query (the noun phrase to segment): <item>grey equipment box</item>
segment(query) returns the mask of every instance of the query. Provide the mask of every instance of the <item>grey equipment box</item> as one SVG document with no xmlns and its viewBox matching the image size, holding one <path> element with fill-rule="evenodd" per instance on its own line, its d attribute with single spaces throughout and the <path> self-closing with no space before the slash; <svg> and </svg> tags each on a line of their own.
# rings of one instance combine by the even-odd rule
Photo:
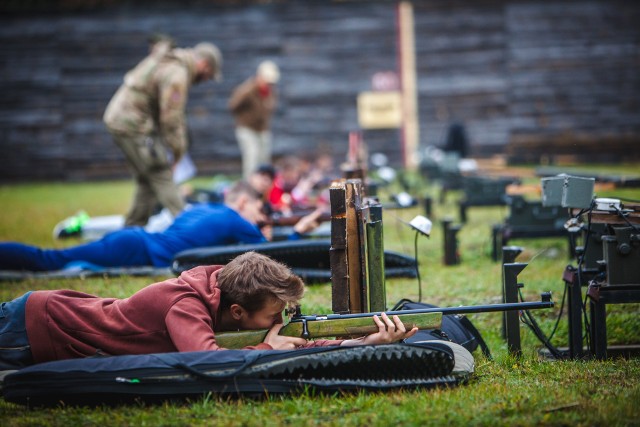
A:
<svg viewBox="0 0 640 427">
<path fill-rule="evenodd" d="M 542 202 L 543 206 L 559 206 L 567 208 L 574 208 L 585 209 L 590 207 L 592 203 L 594 190 L 595 178 L 576 177 L 564 174 L 560 175 L 541 179 L 542 191 Z"/>
</svg>

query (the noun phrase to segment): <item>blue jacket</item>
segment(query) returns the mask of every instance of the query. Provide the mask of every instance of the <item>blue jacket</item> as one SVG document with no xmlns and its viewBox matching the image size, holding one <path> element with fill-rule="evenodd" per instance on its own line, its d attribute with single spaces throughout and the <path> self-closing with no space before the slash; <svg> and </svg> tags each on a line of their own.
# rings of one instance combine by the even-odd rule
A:
<svg viewBox="0 0 640 427">
<path fill-rule="evenodd" d="M 257 226 L 250 223 L 243 218 L 235 211 L 223 204 L 212 204 L 207 203 L 196 205 L 180 214 L 169 228 L 159 233 L 142 233 L 150 257 L 154 266 L 169 266 L 178 252 L 188 249 L 203 247 L 266 242 L 266 240 Z"/>
</svg>

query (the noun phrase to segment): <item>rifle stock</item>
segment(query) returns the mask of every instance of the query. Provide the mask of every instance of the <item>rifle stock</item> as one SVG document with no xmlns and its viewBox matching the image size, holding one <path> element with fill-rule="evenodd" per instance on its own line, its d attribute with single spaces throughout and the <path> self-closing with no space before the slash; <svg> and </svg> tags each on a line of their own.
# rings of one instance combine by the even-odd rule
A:
<svg viewBox="0 0 640 427">
<path fill-rule="evenodd" d="M 303 337 L 309 339 L 350 336 L 348 337 L 359 337 L 377 332 L 378 328 L 373 320 L 373 315 L 378 313 L 365 313 L 364 317 L 348 317 L 348 315 L 304 316 L 298 319 L 293 319 L 281 329 L 280 335 L 294 337 Z M 221 348 L 237 349 L 249 346 L 254 346 L 264 341 L 268 331 L 267 329 L 245 331 L 216 333 L 216 341 Z M 410 313 L 411 309 L 398 315 L 407 330 L 412 329 L 415 325 L 420 329 L 436 329 L 441 327 L 442 313 L 437 312 L 427 313 Z"/>
</svg>

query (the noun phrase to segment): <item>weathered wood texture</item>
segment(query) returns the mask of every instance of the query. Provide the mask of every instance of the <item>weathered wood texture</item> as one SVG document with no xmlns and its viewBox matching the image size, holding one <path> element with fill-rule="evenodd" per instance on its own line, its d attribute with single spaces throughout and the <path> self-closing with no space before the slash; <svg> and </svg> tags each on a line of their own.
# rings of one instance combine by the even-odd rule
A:
<svg viewBox="0 0 640 427">
<path fill-rule="evenodd" d="M 342 314 L 350 312 L 349 305 L 349 280 L 347 250 L 347 219 L 346 190 L 344 182 L 334 182 L 330 188 L 331 218 L 331 241 L 330 254 L 332 293 L 332 309 L 334 313 Z"/>
<path fill-rule="evenodd" d="M 392 2 L 320 2 L 292 1 L 247 5 L 202 1 L 188 7 L 179 1 L 157 4 L 111 1 L 107 5 L 83 11 L 5 13 L 0 16 L 0 159 L 0 181 L 35 179 L 81 180 L 129 176 L 122 157 L 100 121 L 105 107 L 126 72 L 147 53 L 147 37 L 154 32 L 170 33 L 182 47 L 206 40 L 219 44 L 225 56 L 223 83 L 194 86 L 189 99 L 189 125 L 193 143 L 191 151 L 202 174 L 239 172 L 239 153 L 226 103 L 233 87 L 251 74 L 262 59 L 273 58 L 282 68 L 281 101 L 274 121 L 275 155 L 312 152 L 320 145 L 328 146 L 339 163 L 346 158 L 349 131 L 357 130 L 356 94 L 371 89 L 371 76 L 378 71 L 397 70 L 396 4 Z M 533 2 L 493 0 L 442 2 L 414 1 L 421 145 L 442 145 L 450 122 L 464 121 L 474 156 L 508 151 L 516 158 L 550 150 L 535 148 L 548 141 L 559 141 L 549 149 L 590 155 L 597 160 L 606 157 L 606 147 L 615 147 L 609 159 L 639 156 L 640 122 L 640 3 L 619 1 L 561 2 Z M 369 152 L 383 151 L 396 166 L 403 159 L 399 130 L 364 131 Z M 19 9 L 12 0 L 2 7 Z M 48 2 L 31 2 L 36 10 Z"/>
</svg>

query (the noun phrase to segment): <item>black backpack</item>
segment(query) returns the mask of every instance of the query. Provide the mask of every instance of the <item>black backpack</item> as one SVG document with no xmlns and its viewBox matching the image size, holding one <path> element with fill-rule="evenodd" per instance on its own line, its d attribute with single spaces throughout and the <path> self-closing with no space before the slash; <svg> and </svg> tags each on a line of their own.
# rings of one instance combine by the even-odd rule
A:
<svg viewBox="0 0 640 427">
<path fill-rule="evenodd" d="M 419 341 L 442 340 L 447 340 L 459 344 L 471 352 L 480 347 L 483 353 L 487 358 L 491 359 L 491 353 L 480 333 L 467 317 L 459 315 L 448 315 L 443 315 L 441 329 L 421 330 L 412 337 L 404 341 L 412 344 Z M 416 302 L 406 299 L 401 299 L 392 310 L 394 311 L 433 308 L 438 307 L 431 304 Z"/>
</svg>

